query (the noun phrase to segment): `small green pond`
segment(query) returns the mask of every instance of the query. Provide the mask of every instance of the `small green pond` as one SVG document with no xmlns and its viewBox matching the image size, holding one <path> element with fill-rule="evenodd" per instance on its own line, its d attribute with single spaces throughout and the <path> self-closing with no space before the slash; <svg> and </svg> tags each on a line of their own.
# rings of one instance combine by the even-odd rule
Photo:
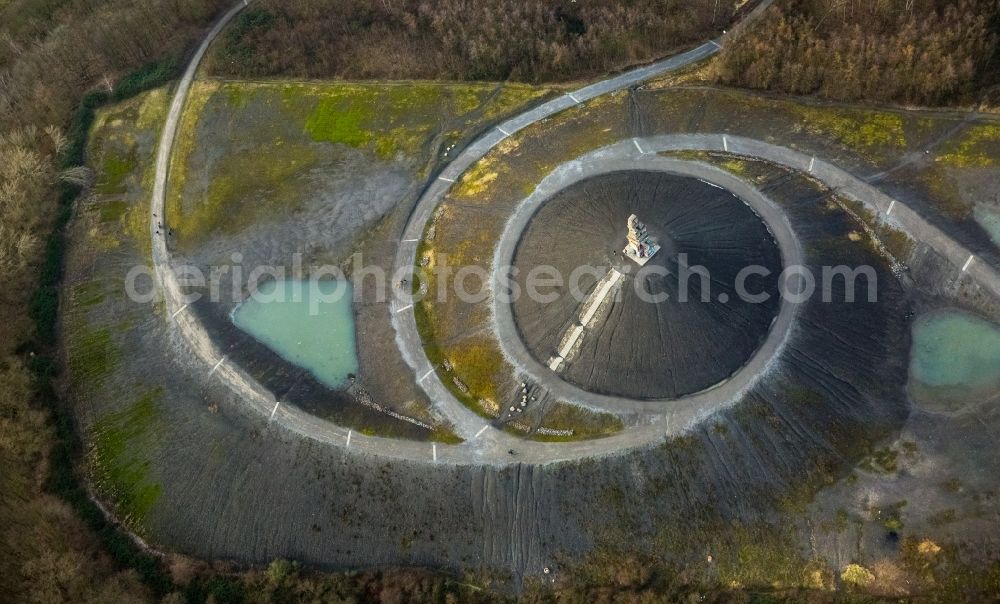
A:
<svg viewBox="0 0 1000 604">
<path fill-rule="evenodd" d="M 986 230 L 995 244 L 1000 246 L 1000 211 L 980 205 L 976 205 L 973 212 L 974 219 Z"/>
<path fill-rule="evenodd" d="M 341 388 L 349 375 L 358 373 L 358 362 L 352 301 L 352 288 L 350 282 L 329 280 L 284 280 L 262 283 L 255 294 L 234 309 L 232 319 L 235 325 L 267 346 L 284 359 L 311 372 L 319 381 L 333 388 Z"/>
<path fill-rule="evenodd" d="M 928 410 L 943 411 L 956 411 L 967 405 L 992 398 L 1000 394 L 1000 328 L 992 323 L 961 311 L 949 310 L 927 314 L 914 323 L 910 373 L 911 393 L 916 401 Z"/>
</svg>

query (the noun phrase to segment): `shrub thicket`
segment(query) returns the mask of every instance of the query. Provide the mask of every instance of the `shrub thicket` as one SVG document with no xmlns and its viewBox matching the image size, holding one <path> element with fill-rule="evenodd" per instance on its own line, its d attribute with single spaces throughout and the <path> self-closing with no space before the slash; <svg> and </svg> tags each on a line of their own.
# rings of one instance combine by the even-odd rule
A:
<svg viewBox="0 0 1000 604">
<path fill-rule="evenodd" d="M 719 80 L 731 85 L 796 94 L 816 94 L 835 100 L 885 102 L 930 105 L 976 101 L 996 81 L 997 35 L 1000 24 L 1000 4 L 995 0 L 883 0 L 876 2 L 856 0 L 787 0 L 771 6 L 763 17 L 740 28 L 721 54 Z"/>
<path fill-rule="evenodd" d="M 175 588 L 158 560 L 136 547 L 89 499 L 76 470 L 81 451 L 72 416 L 59 402 L 55 386 L 57 376 L 56 326 L 63 261 L 63 231 L 86 179 L 80 170 L 95 109 L 107 102 L 123 99 L 173 78 L 180 58 L 227 0 L 8 0 L 0 3 L 0 264 L 6 283 L 0 295 L 0 506 L 0 589 L 9 601 L 136 601 L 151 593 L 161 595 Z"/>
<path fill-rule="evenodd" d="M 276 76 L 366 78 L 431 78 L 536 81 L 570 79 L 616 69 L 629 63 L 650 60 L 686 44 L 703 41 L 730 23 L 735 3 L 716 0 L 635 0 L 631 2 L 524 0 L 390 0 L 376 3 L 369 0 L 264 0 L 235 23 L 211 59 L 215 74 L 240 77 Z"/>
</svg>

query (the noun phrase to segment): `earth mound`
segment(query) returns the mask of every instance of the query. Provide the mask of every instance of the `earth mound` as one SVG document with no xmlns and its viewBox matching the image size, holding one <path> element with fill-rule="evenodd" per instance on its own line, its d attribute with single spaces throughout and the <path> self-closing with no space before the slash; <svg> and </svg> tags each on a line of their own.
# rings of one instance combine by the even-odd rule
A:
<svg viewBox="0 0 1000 604">
<path fill-rule="evenodd" d="M 515 322 L 526 347 L 539 362 L 551 367 L 553 358 L 566 350 L 575 326 L 587 322 L 575 345 L 556 368 L 562 378 L 588 391 L 637 399 L 673 399 L 704 390 L 725 380 L 744 365 L 763 342 L 779 309 L 778 276 L 782 268 L 780 249 L 766 225 L 746 203 L 728 191 L 693 178 L 651 171 L 629 171 L 606 174 L 579 182 L 560 191 L 541 206 L 522 235 L 513 258 L 521 294 L 512 303 Z M 625 256 L 627 220 L 634 213 L 660 248 L 643 267 Z M 529 295 L 527 286 L 533 269 L 537 278 L 543 266 L 551 266 L 560 277 L 561 286 L 534 287 L 534 291 L 549 296 Z M 610 270 L 619 272 L 605 296 Z"/>
</svg>

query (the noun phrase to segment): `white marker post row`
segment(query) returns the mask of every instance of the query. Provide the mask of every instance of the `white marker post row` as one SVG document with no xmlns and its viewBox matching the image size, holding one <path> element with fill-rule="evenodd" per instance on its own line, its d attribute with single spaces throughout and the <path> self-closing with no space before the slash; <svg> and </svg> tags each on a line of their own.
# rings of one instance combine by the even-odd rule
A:
<svg viewBox="0 0 1000 604">
<path fill-rule="evenodd" d="M 209 376 L 213 375 L 223 363 L 226 359 L 226 357 L 224 356 L 214 365 L 209 374 Z"/>
</svg>

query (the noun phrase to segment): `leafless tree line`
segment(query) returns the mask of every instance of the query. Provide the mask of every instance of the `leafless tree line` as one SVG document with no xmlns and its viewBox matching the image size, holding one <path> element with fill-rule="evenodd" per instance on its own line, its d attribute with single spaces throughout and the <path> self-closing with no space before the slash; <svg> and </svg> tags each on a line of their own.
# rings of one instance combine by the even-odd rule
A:
<svg viewBox="0 0 1000 604">
<path fill-rule="evenodd" d="M 1000 6 L 996 0 L 881 0 L 877 2 L 857 0 L 792 0 L 772 6 L 766 17 L 739 31 L 723 53 L 719 75 L 721 81 L 734 85 L 797 94 L 818 94 L 835 100 L 861 100 L 926 105 L 972 101 L 996 80 L 997 28 Z"/>
<path fill-rule="evenodd" d="M 368 78 L 432 78 L 536 81 L 569 79 L 615 69 L 629 63 L 652 59 L 686 44 L 702 40 L 706 34 L 725 27 L 733 14 L 733 4 L 709 0 L 636 0 L 631 2 L 523 0 L 340 0 L 264 0 L 233 29 L 213 59 L 214 72 L 232 76 L 274 76 Z"/>
</svg>

